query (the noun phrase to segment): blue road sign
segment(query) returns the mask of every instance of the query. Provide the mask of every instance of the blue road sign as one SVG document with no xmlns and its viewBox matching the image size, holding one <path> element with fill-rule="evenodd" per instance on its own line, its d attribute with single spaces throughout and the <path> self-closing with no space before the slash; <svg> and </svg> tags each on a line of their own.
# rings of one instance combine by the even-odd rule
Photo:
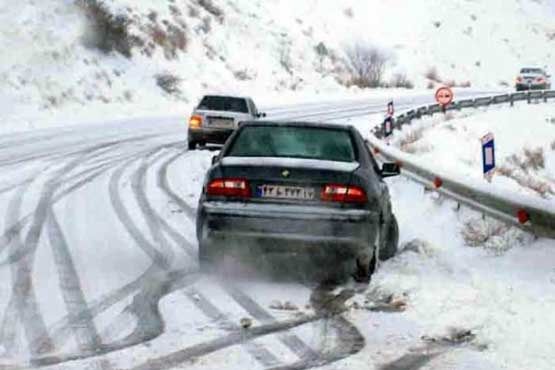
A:
<svg viewBox="0 0 555 370">
<path fill-rule="evenodd" d="M 483 170 L 484 177 L 490 180 L 493 173 L 495 169 L 495 152 L 494 137 L 492 133 L 488 133 L 481 138 L 482 148 Z"/>
</svg>

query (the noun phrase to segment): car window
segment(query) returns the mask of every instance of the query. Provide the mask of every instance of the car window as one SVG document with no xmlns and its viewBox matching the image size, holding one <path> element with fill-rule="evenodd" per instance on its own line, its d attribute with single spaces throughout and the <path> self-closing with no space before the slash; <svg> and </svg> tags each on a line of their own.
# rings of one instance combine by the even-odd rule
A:
<svg viewBox="0 0 555 370">
<path fill-rule="evenodd" d="M 302 158 L 328 160 L 346 162 L 354 162 L 356 158 L 353 142 L 350 132 L 345 130 L 313 127 L 269 126 L 249 126 L 241 129 L 225 156 L 281 157 Z"/>
<path fill-rule="evenodd" d="M 241 98 L 232 97 L 214 96 L 205 96 L 198 105 L 197 109 L 205 110 L 224 111 L 228 111 L 242 113 L 247 113 L 249 112 L 247 104 L 245 99 Z"/>
</svg>

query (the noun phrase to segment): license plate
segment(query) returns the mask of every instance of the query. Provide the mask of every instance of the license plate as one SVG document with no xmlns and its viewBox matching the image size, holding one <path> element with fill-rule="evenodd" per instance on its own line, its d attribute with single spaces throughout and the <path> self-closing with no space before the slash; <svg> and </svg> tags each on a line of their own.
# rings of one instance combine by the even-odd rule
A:
<svg viewBox="0 0 555 370">
<path fill-rule="evenodd" d="M 262 185 L 257 187 L 257 196 L 264 198 L 291 199 L 309 200 L 313 200 L 315 196 L 315 188 L 297 187 L 293 186 L 271 185 Z"/>
<path fill-rule="evenodd" d="M 214 127 L 225 128 L 233 128 L 233 123 L 235 122 L 231 119 L 227 119 L 211 118 L 210 121 L 210 125 Z"/>
</svg>

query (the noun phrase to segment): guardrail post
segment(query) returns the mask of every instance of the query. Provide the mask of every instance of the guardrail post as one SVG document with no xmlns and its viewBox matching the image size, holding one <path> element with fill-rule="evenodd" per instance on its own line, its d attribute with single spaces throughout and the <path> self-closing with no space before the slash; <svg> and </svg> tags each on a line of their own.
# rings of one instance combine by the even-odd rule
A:
<svg viewBox="0 0 555 370">
<path fill-rule="evenodd" d="M 528 104 L 531 104 L 531 93 L 529 90 L 527 93 L 527 100 Z"/>
<path fill-rule="evenodd" d="M 510 94 L 510 99 L 509 97 L 510 102 L 510 106 L 513 107 L 514 107 L 514 95 L 512 94 Z"/>
<path fill-rule="evenodd" d="M 548 98 L 547 97 L 547 91 L 543 91 L 543 93 L 542 91 L 544 103 L 547 103 Z"/>
</svg>

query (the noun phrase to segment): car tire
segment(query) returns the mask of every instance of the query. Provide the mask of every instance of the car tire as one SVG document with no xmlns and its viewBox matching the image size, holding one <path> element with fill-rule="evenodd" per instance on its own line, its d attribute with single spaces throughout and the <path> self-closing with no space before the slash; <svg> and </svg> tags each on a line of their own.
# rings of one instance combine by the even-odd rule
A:
<svg viewBox="0 0 555 370">
<path fill-rule="evenodd" d="M 195 150 L 197 146 L 197 142 L 193 141 L 189 141 L 188 144 L 188 150 Z"/>
<path fill-rule="evenodd" d="M 391 220 L 388 226 L 385 243 L 384 244 L 383 249 L 380 249 L 380 260 L 383 261 L 387 260 L 391 258 L 396 254 L 398 249 L 399 235 L 399 228 L 398 223 L 395 216 L 393 214 Z"/>
</svg>

